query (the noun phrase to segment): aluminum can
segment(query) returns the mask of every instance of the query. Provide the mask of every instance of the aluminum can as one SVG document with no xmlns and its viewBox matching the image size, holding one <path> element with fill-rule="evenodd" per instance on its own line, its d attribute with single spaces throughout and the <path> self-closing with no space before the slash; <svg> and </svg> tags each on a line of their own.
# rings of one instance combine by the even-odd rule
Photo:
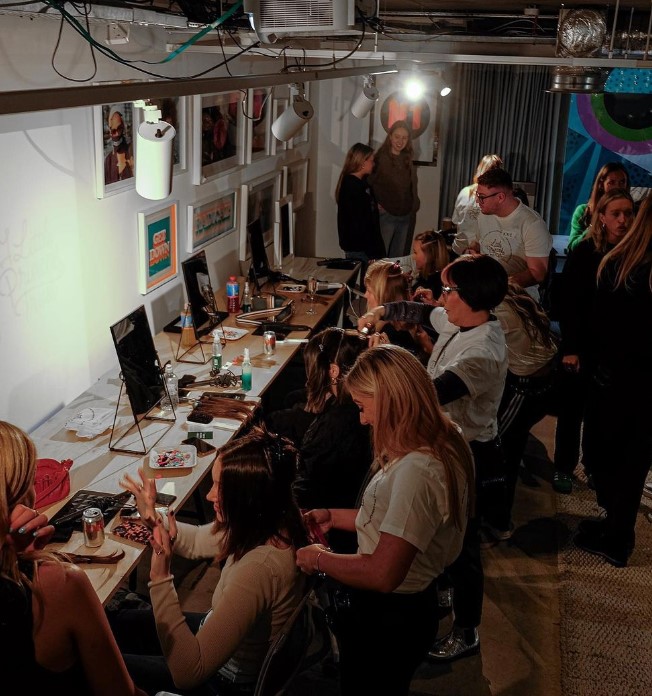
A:
<svg viewBox="0 0 652 696">
<path fill-rule="evenodd" d="M 276 336 L 275 332 L 271 331 L 265 331 L 263 334 L 263 347 L 265 355 L 272 355 L 275 353 L 276 343 Z"/>
<path fill-rule="evenodd" d="M 102 513 L 100 509 L 96 507 L 89 507 L 83 511 L 82 518 L 82 524 L 85 542 L 86 547 L 98 547 L 102 545 L 105 538 L 104 525 L 104 521 Z"/>
</svg>

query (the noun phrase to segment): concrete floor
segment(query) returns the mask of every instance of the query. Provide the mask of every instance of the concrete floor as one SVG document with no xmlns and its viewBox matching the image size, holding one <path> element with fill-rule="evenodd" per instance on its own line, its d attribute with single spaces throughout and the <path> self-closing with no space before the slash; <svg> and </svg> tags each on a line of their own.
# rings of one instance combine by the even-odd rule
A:
<svg viewBox="0 0 652 696">
<path fill-rule="evenodd" d="M 422 664 L 413 681 L 411 693 L 415 696 L 557 696 L 561 695 L 557 547 L 555 492 L 551 488 L 552 467 L 551 458 L 555 420 L 549 416 L 533 429 L 518 486 L 513 517 L 516 529 L 511 540 L 485 546 L 485 602 L 480 630 L 481 652 L 446 665 Z M 217 576 L 215 569 L 200 566 L 189 571 L 178 590 L 187 611 L 207 609 Z M 338 692 L 336 678 L 331 671 L 316 667 L 297 679 L 291 693 L 296 695 L 335 696 Z M 450 621 L 450 616 L 440 623 L 440 634 L 445 633 Z"/>
</svg>

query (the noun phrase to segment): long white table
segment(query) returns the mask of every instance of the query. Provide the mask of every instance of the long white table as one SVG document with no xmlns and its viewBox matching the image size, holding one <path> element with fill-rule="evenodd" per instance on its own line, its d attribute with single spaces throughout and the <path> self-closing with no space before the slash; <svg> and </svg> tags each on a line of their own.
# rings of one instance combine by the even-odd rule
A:
<svg viewBox="0 0 652 696">
<path fill-rule="evenodd" d="M 52 516 L 78 490 L 87 489 L 112 494 L 122 492 L 119 482 L 126 472 L 136 476 L 139 467 L 143 466 L 148 475 L 157 479 L 157 490 L 177 496 L 173 507 L 178 509 L 186 503 L 212 466 L 213 456 L 198 458 L 196 467 L 188 469 L 164 471 L 149 469 L 149 455 L 127 454 L 109 450 L 111 430 L 87 440 L 66 429 L 65 424 L 86 408 L 117 408 L 120 391 L 119 367 L 116 359 L 116 367 L 105 374 L 99 381 L 32 433 L 40 458 L 72 459 L 74 463 L 70 471 L 71 496 L 44 510 Z M 48 548 L 74 553 L 105 555 L 117 549 L 125 550 L 125 558 L 115 565 L 92 565 L 84 566 L 102 602 L 106 603 L 137 564 L 146 549 L 143 545 L 127 541 L 110 533 L 111 526 L 118 523 L 117 518 L 109 527 L 104 544 L 94 550 L 85 547 L 82 533 L 75 532 L 66 544 L 50 544 Z M 278 343 L 274 356 L 264 356 L 262 336 L 252 336 L 255 327 L 238 326 L 249 329 L 249 333 L 239 340 L 228 342 L 223 351 L 223 364 L 231 363 L 249 346 L 252 365 L 252 388 L 247 394 L 247 399 L 259 400 L 302 345 L 296 342 Z M 148 449 L 160 437 L 157 446 L 175 446 L 188 437 L 187 416 L 192 408 L 183 402 L 177 410 L 175 422 L 140 421 Z M 162 333 L 155 335 L 155 344 L 161 363 L 171 360 L 177 376 L 193 375 L 199 380 L 209 379 L 210 363 L 175 362 L 180 334 Z M 323 281 L 349 283 L 358 270 L 336 270 L 316 266 L 315 259 L 298 258 L 283 272 L 298 279 L 313 275 Z M 289 322 L 319 328 L 326 314 L 341 303 L 348 291 L 344 287 L 328 298 L 328 305 L 314 303 L 315 315 L 307 315 L 308 303 L 301 302 L 299 294 L 295 300 L 296 312 Z M 118 409 L 116 428 L 123 432 L 134 419 L 124 390 Z M 227 443 L 239 430 L 239 422 L 233 421 L 230 428 L 213 428 L 212 444 L 219 447 Z M 136 448 L 142 445 L 135 426 L 119 443 L 120 448 Z M 223 391 L 207 387 L 199 387 L 188 396 L 198 396 L 205 391 Z M 306 338 L 310 332 L 292 332 L 291 338 Z M 237 326 L 233 315 L 224 321 L 224 326 Z M 200 356 L 199 349 L 195 349 L 187 358 Z M 204 346 L 204 354 L 209 356 L 210 344 Z M 238 376 L 241 368 L 233 367 L 233 372 Z"/>
</svg>

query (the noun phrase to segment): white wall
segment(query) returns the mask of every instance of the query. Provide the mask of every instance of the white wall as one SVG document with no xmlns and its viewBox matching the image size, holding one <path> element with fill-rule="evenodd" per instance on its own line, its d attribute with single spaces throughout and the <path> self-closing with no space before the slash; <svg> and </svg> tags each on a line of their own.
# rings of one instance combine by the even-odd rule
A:
<svg viewBox="0 0 652 696">
<path fill-rule="evenodd" d="M 159 331 L 180 312 L 184 301 L 181 275 L 145 296 L 138 292 L 137 213 L 159 206 L 131 190 L 101 199 L 96 199 L 93 107 L 87 107 L 0 116 L 0 199 L 2 214 L 0 225 L 0 416 L 30 431 L 91 386 L 107 371 L 118 368 L 109 326 L 144 303 L 154 333 Z M 362 78 L 348 78 L 311 83 L 309 96 L 317 114 L 310 126 L 310 141 L 198 187 L 191 184 L 191 171 L 175 176 L 170 200 L 179 202 L 179 262 L 189 255 L 185 247 L 187 206 L 276 170 L 291 161 L 310 157 L 308 192 L 304 206 L 297 213 L 297 255 L 342 256 L 337 241 L 334 189 L 347 149 L 357 141 L 368 142 L 368 119 L 356 120 L 348 111 Z M 143 76 L 96 53 L 98 68 L 94 78 L 89 46 L 66 26 L 55 54 L 60 21 L 42 16 L 18 17 L 1 15 L 0 20 L 0 91 L 77 86 L 57 75 L 50 63 L 53 53 L 57 69 L 68 76 L 92 83 L 122 79 L 141 80 Z M 128 59 L 163 60 L 167 35 L 161 28 L 131 26 L 129 44 L 113 48 Z M 239 270 L 236 232 L 206 247 L 213 284 L 220 288 L 228 275 Z M 438 169 L 419 169 L 421 206 L 416 231 L 437 225 Z M 178 77 L 194 74 L 220 62 L 221 55 L 186 52 L 164 66 L 141 65 L 150 71 Z M 230 69 L 237 74 L 273 73 L 279 69 L 277 63 L 233 61 Z M 101 41 L 106 33 L 106 25 L 93 25 L 93 35 Z M 188 136 L 188 159 L 191 167 L 192 140 Z M 219 69 L 210 75 L 225 76 Z"/>
<path fill-rule="evenodd" d="M 96 198 L 92 107 L 0 116 L 0 197 L 2 216 L 0 223 L 0 416 L 30 431 L 93 384 L 106 370 L 118 368 L 109 326 L 140 305 L 145 304 L 154 333 L 176 316 L 183 305 L 182 275 L 143 297 L 138 290 L 137 214 L 160 204 L 141 198 L 134 189 L 101 199 Z M 53 85 L 76 86 L 57 77 L 50 66 L 59 23 L 50 19 L 34 20 L 2 16 L 0 20 L 0 90 L 39 89 Z M 174 178 L 171 199 L 179 202 L 179 262 L 186 257 L 187 205 L 281 168 L 285 162 L 309 156 L 309 143 L 296 148 L 244 167 L 238 172 L 199 186 L 192 186 L 190 169 Z M 213 283 L 220 288 L 229 274 L 239 271 L 237 231 L 206 247 Z M 78 77 L 91 75 L 92 67 L 88 46 L 66 29 L 56 63 L 59 71 Z M 165 34 L 134 27 L 124 53 L 164 58 Z M 174 68 L 178 75 L 194 73 L 220 61 L 220 55 L 184 54 Z M 98 55 L 98 79 L 115 79 L 119 76 L 140 79 L 131 69 L 120 68 Z M 233 72 L 248 72 L 248 64 L 232 65 Z M 95 27 L 98 39 L 104 35 L 104 27 Z M 274 64 L 264 71 L 277 70 Z"/>
</svg>

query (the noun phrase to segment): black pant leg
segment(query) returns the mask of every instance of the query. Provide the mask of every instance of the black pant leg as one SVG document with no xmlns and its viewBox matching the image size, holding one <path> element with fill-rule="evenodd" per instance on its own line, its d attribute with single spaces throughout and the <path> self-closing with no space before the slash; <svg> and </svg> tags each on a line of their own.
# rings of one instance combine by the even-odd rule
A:
<svg viewBox="0 0 652 696">
<path fill-rule="evenodd" d="M 484 574 L 482 564 L 479 534 L 479 523 L 478 518 L 469 520 L 463 542 L 462 549 L 459 556 L 447 569 L 447 573 L 453 588 L 453 602 L 454 620 L 456 625 L 463 628 L 474 628 L 480 625 L 482 613 L 484 586 Z"/>
</svg>

